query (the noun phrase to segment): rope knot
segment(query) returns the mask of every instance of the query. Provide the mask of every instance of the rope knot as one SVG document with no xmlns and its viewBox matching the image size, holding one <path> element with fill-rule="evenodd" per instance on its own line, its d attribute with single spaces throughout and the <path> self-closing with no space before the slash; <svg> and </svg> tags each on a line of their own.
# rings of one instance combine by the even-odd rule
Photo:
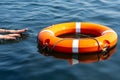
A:
<svg viewBox="0 0 120 80">
<path fill-rule="evenodd" d="M 108 40 L 104 40 L 103 44 L 102 53 L 104 55 L 105 55 L 109 52 L 110 42 Z"/>
</svg>

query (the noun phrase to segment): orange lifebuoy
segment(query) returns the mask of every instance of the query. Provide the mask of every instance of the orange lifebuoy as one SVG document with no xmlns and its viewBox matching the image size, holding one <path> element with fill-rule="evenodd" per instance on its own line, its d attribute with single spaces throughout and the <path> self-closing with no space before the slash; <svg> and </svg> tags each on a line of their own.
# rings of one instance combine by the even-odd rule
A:
<svg viewBox="0 0 120 80">
<path fill-rule="evenodd" d="M 105 47 L 110 48 L 111 48 L 117 44 L 117 33 L 112 29 L 108 27 L 101 25 L 92 23 L 84 22 L 70 22 L 66 23 L 56 24 L 49 27 L 43 29 L 39 32 L 38 36 L 38 40 L 39 44 L 43 46 L 43 47 L 47 46 L 48 48 L 58 52 L 69 53 L 85 53 L 94 52 L 98 52 L 105 49 Z M 67 34 L 70 33 L 74 33 L 91 34 L 98 36 L 94 38 L 77 38 L 79 39 L 71 38 L 63 38 L 57 37 L 60 35 Z"/>
</svg>

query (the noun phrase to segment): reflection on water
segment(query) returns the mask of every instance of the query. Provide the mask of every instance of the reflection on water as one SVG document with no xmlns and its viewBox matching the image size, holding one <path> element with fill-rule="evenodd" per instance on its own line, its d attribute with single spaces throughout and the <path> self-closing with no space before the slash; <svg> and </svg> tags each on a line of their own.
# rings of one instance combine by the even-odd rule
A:
<svg viewBox="0 0 120 80">
<path fill-rule="evenodd" d="M 116 49 L 116 47 L 113 48 L 107 51 L 107 53 L 103 53 L 102 52 L 100 53 L 101 52 L 97 53 L 81 54 L 69 54 L 54 52 L 46 52 L 42 50 L 42 47 L 38 46 L 38 53 L 39 51 L 41 55 L 42 54 L 45 56 L 52 56 L 56 58 L 67 60 L 71 65 L 79 63 L 90 63 L 102 61 L 109 59 L 110 59 L 111 56 L 115 53 Z"/>
</svg>

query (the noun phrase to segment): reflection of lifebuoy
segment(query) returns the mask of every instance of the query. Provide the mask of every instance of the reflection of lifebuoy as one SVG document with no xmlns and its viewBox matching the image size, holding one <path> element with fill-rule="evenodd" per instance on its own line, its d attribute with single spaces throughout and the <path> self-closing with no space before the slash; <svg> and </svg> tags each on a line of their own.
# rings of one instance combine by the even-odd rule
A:
<svg viewBox="0 0 120 80">
<path fill-rule="evenodd" d="M 102 25 L 91 23 L 83 22 L 79 23 L 81 22 L 70 22 L 68 23 L 64 23 L 53 25 L 44 29 L 39 32 L 38 36 L 38 40 L 39 44 L 43 46 L 44 47 L 46 47 L 53 50 L 57 52 L 70 53 L 85 53 L 94 52 L 98 52 L 105 49 L 107 46 L 107 48 L 111 48 L 116 45 L 117 41 L 117 35 L 115 31 L 108 27 Z M 76 39 L 72 38 L 62 38 L 58 37 L 59 35 L 68 34 L 70 33 L 74 33 L 91 34 L 96 36 L 98 37 L 92 38 L 82 38 L 80 39 L 81 38 Z"/>
<path fill-rule="evenodd" d="M 116 47 L 111 48 L 113 49 L 107 50 L 109 51 L 105 54 L 101 53 L 97 53 L 85 54 L 66 54 L 53 52 L 51 53 L 47 52 L 43 52 L 41 49 L 43 48 L 38 47 L 38 52 L 39 50 L 40 54 L 43 54 L 45 56 L 52 56 L 59 59 L 67 60 L 71 65 L 79 63 L 91 63 L 95 62 L 102 61 L 110 59 L 110 58 L 116 51 Z"/>
</svg>

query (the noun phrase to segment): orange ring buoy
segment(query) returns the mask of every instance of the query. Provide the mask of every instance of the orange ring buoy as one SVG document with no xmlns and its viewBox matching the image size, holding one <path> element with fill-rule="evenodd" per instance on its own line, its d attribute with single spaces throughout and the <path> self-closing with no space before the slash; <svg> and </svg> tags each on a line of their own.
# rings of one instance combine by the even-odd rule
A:
<svg viewBox="0 0 120 80">
<path fill-rule="evenodd" d="M 84 22 L 67 22 L 69 23 L 64 23 L 53 25 L 49 27 L 43 29 L 39 32 L 38 36 L 38 40 L 39 44 L 43 46 L 43 47 L 47 46 L 48 48 L 53 50 L 57 52 L 70 53 L 85 53 L 94 52 L 98 52 L 105 49 L 106 45 L 108 47 L 106 48 L 111 48 L 117 44 L 117 33 L 115 31 L 108 27 L 101 25 L 92 23 Z M 70 33 L 75 33 L 92 34 L 98 36 L 94 38 L 83 38 L 79 39 L 69 38 L 63 38 L 57 37 L 60 35 L 67 34 Z"/>
</svg>

